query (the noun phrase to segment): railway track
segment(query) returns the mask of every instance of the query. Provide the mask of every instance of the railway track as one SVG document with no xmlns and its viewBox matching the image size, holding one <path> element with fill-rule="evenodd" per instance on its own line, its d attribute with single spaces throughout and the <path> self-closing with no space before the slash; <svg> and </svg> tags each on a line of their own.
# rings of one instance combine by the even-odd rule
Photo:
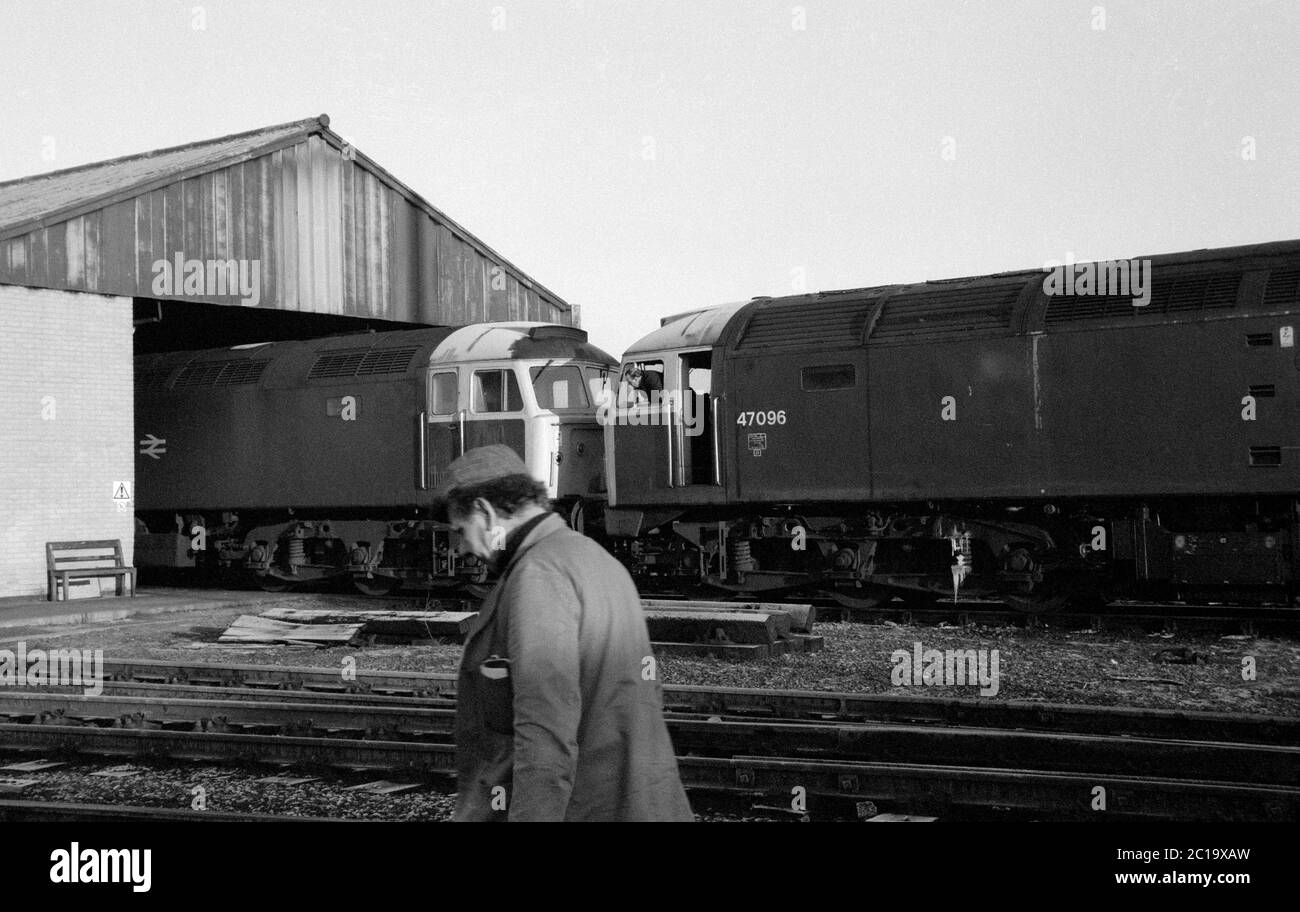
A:
<svg viewBox="0 0 1300 912">
<path fill-rule="evenodd" d="M 48 801 L 0 799 L 0 822 L 69 822 L 82 823 L 175 822 L 262 823 L 349 822 L 333 818 L 296 816 L 227 811 L 197 811 L 179 808 Z"/>
<path fill-rule="evenodd" d="M 920 756 L 939 764 L 996 767 L 1012 756 L 1023 769 L 1083 772 L 1104 768 L 1130 775 L 1157 770 L 1202 778 L 1268 784 L 1294 777 L 1300 758 L 1300 747 L 1022 730 L 988 725 L 962 726 L 872 722 L 764 721 L 728 716 L 667 712 L 669 728 L 679 751 L 694 756 L 753 755 L 898 763 Z M 12 724 L 45 728 L 94 727 L 98 729 L 211 733 L 451 744 L 455 709 L 276 701 L 73 695 L 18 692 L 0 696 L 0 715 Z M 27 735 L 0 723 L 7 744 L 23 743 Z M 437 771 L 438 766 L 421 766 L 420 771 Z"/>
<path fill-rule="evenodd" d="M 993 807 L 1055 818 L 1094 817 L 1097 788 L 1104 790 L 1111 815 L 1151 819 L 1300 820 L 1300 724 L 1295 720 L 1160 711 L 850 694 L 665 687 L 666 711 L 685 785 L 696 792 L 769 797 L 799 789 L 819 799 L 855 801 L 913 812 L 970 812 Z M 104 693 L 95 697 L 39 689 L 0 693 L 0 744 L 12 750 L 118 757 L 147 757 L 397 772 L 447 779 L 454 769 L 454 696 L 450 676 L 395 672 L 360 672 L 339 691 L 314 692 L 305 688 L 338 686 L 338 670 L 135 661 L 110 663 Z"/>
<path fill-rule="evenodd" d="M 1088 611 L 1063 610 L 1041 614 L 1029 613 L 996 601 L 935 602 L 922 606 L 894 603 L 865 608 L 850 607 L 831 601 L 823 603 L 816 600 L 820 617 L 863 622 L 893 621 L 904 624 L 928 624 L 951 623 L 967 626 L 982 624 L 1036 627 L 1046 625 L 1099 629 L 1136 627 L 1169 631 L 1184 628 L 1237 632 L 1252 635 L 1267 633 L 1295 634 L 1300 629 L 1300 607 L 1277 605 L 1215 605 L 1149 601 L 1119 601 Z"/>
<path fill-rule="evenodd" d="M 1172 738 L 1236 741 L 1300 746 L 1300 719 L 1278 716 L 1176 711 L 1020 701 L 923 697 L 903 695 L 664 685 L 665 710 L 795 720 L 909 722 L 961 725 L 985 724 L 1013 728 Z M 105 661 L 105 691 L 121 687 L 143 696 L 185 696 L 195 687 L 215 688 L 215 693 L 232 688 L 263 700 L 304 693 L 315 699 L 336 696 L 370 701 L 400 698 L 442 699 L 444 708 L 454 706 L 455 676 L 422 672 L 357 670 L 345 678 L 342 669 L 245 664 L 179 663 L 161 660 Z"/>
</svg>

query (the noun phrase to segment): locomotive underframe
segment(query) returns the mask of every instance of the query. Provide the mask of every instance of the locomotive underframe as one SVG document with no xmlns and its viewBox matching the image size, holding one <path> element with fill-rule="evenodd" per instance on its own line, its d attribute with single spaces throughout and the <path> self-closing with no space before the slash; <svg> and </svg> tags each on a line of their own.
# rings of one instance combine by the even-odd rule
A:
<svg viewBox="0 0 1300 912">
<path fill-rule="evenodd" d="M 701 587 L 740 593 L 825 593 L 847 603 L 867 605 L 890 599 L 1000 599 L 1031 611 L 1129 596 L 1267 601 L 1290 600 L 1297 575 L 1300 501 L 1282 497 L 1216 499 L 1156 498 L 1141 500 L 910 503 L 857 505 L 789 504 L 647 516 L 635 510 L 611 511 L 612 549 L 645 588 Z"/>
<path fill-rule="evenodd" d="M 489 568 L 474 556 L 457 554 L 459 536 L 450 524 L 417 514 L 371 518 L 354 518 L 369 511 L 337 509 L 298 515 L 286 512 L 274 514 L 231 511 L 141 516 L 141 524 L 156 529 L 170 522 L 178 531 L 137 534 L 137 543 L 154 556 L 146 565 L 161 567 L 199 567 L 219 572 L 246 571 L 264 590 L 279 591 L 310 583 L 346 577 L 361 593 L 379 597 L 403 587 L 418 589 L 451 589 L 486 581 Z M 580 529 L 589 513 L 599 514 L 597 501 L 567 498 L 553 502 L 554 510 Z"/>
</svg>

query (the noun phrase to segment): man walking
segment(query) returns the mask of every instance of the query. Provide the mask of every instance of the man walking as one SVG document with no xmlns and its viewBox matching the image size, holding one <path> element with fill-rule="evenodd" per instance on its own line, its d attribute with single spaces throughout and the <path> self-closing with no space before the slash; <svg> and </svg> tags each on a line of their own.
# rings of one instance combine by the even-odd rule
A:
<svg viewBox="0 0 1300 912">
<path fill-rule="evenodd" d="M 450 464 L 436 494 L 461 538 L 460 549 L 486 561 L 500 574 L 466 639 L 458 680 L 456 729 L 458 790 L 455 820 L 608 820 L 693 821 L 663 716 L 661 688 L 638 595 L 626 569 L 592 540 L 572 530 L 550 510 L 545 486 L 533 479 L 519 457 L 506 445 L 474 448 Z"/>
</svg>

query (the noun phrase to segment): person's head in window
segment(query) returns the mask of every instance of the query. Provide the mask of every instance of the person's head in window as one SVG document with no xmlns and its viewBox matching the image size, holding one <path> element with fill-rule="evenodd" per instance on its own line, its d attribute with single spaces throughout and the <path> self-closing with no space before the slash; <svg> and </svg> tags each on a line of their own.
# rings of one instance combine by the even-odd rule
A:
<svg viewBox="0 0 1300 912">
<path fill-rule="evenodd" d="M 659 372 L 647 369 L 643 363 L 634 363 L 629 365 L 625 373 L 625 378 L 632 389 L 645 391 L 662 390 L 663 386 L 662 376 Z"/>
</svg>

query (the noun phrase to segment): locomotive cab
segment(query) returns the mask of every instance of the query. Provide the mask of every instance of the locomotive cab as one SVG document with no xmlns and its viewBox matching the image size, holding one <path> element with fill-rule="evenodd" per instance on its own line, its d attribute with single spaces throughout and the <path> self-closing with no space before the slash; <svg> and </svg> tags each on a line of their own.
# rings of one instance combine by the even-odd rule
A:
<svg viewBox="0 0 1300 912">
<path fill-rule="evenodd" d="M 506 444 L 522 456 L 534 477 L 546 484 L 550 498 L 562 503 L 605 493 L 603 439 L 595 418 L 596 407 L 614 365 L 608 363 L 549 358 L 521 360 L 477 360 L 460 363 L 433 363 L 428 374 L 427 448 L 429 468 L 428 486 L 435 487 L 447 465 L 468 449 L 493 444 Z"/>
<path fill-rule="evenodd" d="M 647 522 L 647 507 L 719 504 L 726 500 L 728 433 L 726 403 L 722 391 L 721 356 L 716 344 L 720 331 L 742 303 L 666 318 L 659 329 L 628 350 L 603 411 L 611 506 L 627 508 L 607 511 L 607 526 L 616 535 L 636 534 Z M 651 516 L 649 522 L 661 521 L 665 517 Z"/>
</svg>

